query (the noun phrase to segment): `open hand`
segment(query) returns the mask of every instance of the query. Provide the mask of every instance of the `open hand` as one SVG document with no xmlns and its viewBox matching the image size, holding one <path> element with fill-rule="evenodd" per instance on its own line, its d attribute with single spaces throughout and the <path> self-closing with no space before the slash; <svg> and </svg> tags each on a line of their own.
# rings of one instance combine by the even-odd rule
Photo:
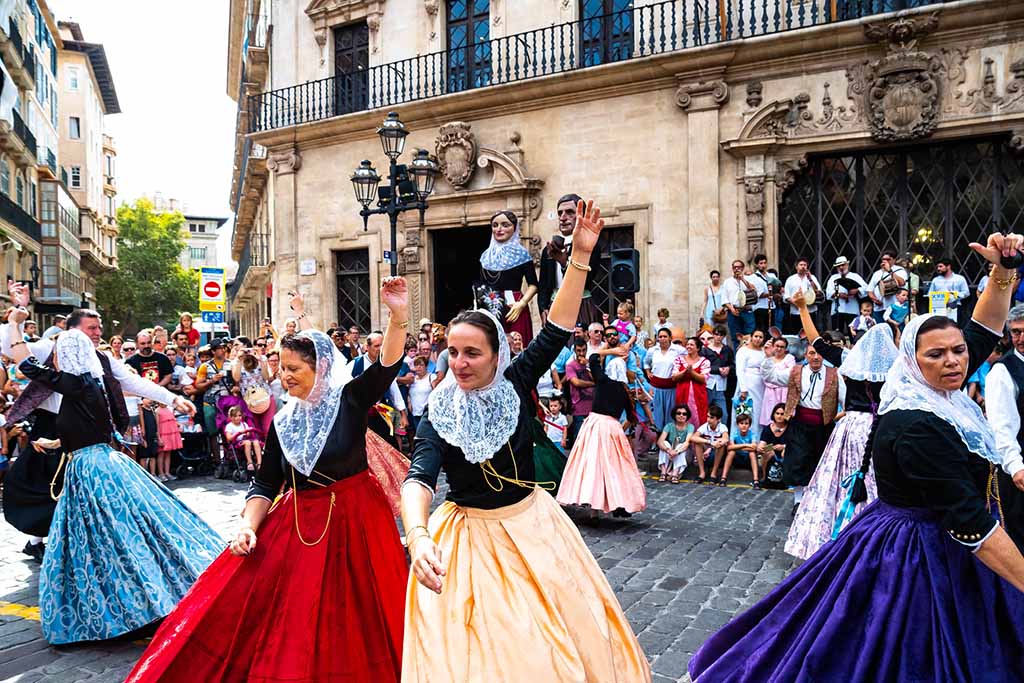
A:
<svg viewBox="0 0 1024 683">
<path fill-rule="evenodd" d="M 304 300 L 303 296 L 299 291 L 295 290 L 287 293 L 291 310 L 300 315 L 304 312 Z"/>
<path fill-rule="evenodd" d="M 790 298 L 790 303 L 800 309 L 806 308 L 806 298 L 803 290 L 797 290 Z"/>
<path fill-rule="evenodd" d="M 402 322 L 408 320 L 408 313 L 409 295 L 407 283 L 405 277 L 389 277 L 384 279 L 381 286 L 380 293 L 381 300 L 388 308 L 397 321 Z"/>
<path fill-rule="evenodd" d="M 578 255 L 590 255 L 596 247 L 601 232 L 605 224 L 604 220 L 600 216 L 600 209 L 594 206 L 593 199 L 585 203 L 581 200 L 578 204 L 576 222 L 573 233 L 573 254 L 574 258 Z"/>
<path fill-rule="evenodd" d="M 18 281 L 11 280 L 8 284 L 8 290 L 12 300 L 15 305 L 21 307 L 27 306 L 30 300 L 29 293 L 29 288 L 27 285 L 16 282 Z"/>
<path fill-rule="evenodd" d="M 173 402 L 173 407 L 182 413 L 192 416 L 196 415 L 196 407 L 192 402 L 178 395 Z"/>
<path fill-rule="evenodd" d="M 522 307 L 521 302 L 518 302 L 511 307 L 506 315 L 506 322 L 512 323 L 516 321 L 520 316 L 523 310 L 523 305 Z"/>
</svg>

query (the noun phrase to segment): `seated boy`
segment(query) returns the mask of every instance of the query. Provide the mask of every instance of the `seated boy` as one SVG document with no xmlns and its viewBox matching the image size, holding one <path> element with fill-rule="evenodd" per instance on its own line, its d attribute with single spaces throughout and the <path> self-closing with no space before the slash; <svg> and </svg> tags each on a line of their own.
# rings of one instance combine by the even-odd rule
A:
<svg viewBox="0 0 1024 683">
<path fill-rule="evenodd" d="M 724 463 L 722 477 L 716 481 L 719 486 L 725 486 L 728 478 L 728 474 L 737 453 L 746 453 L 750 460 L 753 479 L 751 486 L 755 488 L 761 488 L 758 474 L 757 455 L 758 444 L 753 437 L 751 416 L 746 413 L 737 417 L 736 423 L 737 431 L 728 447 Z"/>
<path fill-rule="evenodd" d="M 710 482 L 716 484 L 716 472 L 725 450 L 729 443 L 728 428 L 722 422 L 723 413 L 719 405 L 711 405 L 708 409 L 708 415 L 707 422 L 699 427 L 696 433 L 691 437 L 692 451 L 698 467 L 698 476 L 695 480 L 699 485 L 706 480 L 705 463 L 708 450 L 712 451 L 713 467 Z"/>
</svg>

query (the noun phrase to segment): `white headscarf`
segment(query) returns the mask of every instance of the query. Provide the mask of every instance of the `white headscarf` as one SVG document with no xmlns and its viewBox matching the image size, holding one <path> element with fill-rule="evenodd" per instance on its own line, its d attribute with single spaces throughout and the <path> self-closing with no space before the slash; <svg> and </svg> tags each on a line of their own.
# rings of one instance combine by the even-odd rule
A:
<svg viewBox="0 0 1024 683">
<path fill-rule="evenodd" d="M 60 334 L 55 344 L 56 356 L 60 371 L 78 376 L 88 374 L 97 379 L 102 380 L 104 374 L 102 365 L 92 340 L 81 330 L 74 328 Z"/>
<path fill-rule="evenodd" d="M 884 382 L 899 353 L 894 341 L 892 329 L 889 324 L 878 324 L 871 328 L 854 346 L 842 362 L 839 371 L 844 377 L 854 380 L 874 382 Z"/>
<path fill-rule="evenodd" d="M 528 251 L 520 242 L 520 233 L 517 221 L 513 235 L 506 242 L 500 242 L 496 240 L 492 232 L 490 243 L 487 249 L 481 254 L 480 261 L 481 266 L 488 271 L 497 272 L 508 270 L 533 260 Z"/>
<path fill-rule="evenodd" d="M 901 336 L 898 357 L 889 372 L 881 391 L 879 415 L 898 410 L 922 410 L 930 413 L 954 427 L 967 449 L 997 465 L 1001 465 L 1002 461 L 996 450 L 994 433 L 985 418 L 979 406 L 962 391 L 946 391 L 933 388 L 924 378 L 916 357 L 917 337 L 921 326 L 936 314 L 918 316 L 907 325 Z"/>
<path fill-rule="evenodd" d="M 453 372 L 449 371 L 445 378 L 429 396 L 429 418 L 437 433 L 448 443 L 462 450 L 467 461 L 476 464 L 488 460 L 507 443 L 516 430 L 520 408 L 520 399 L 513 385 L 504 375 L 511 363 L 510 348 L 501 324 L 493 315 L 486 311 L 479 311 L 488 317 L 497 330 L 499 345 L 497 366 L 493 380 L 487 385 L 479 389 L 465 391 L 458 386 Z"/>
<path fill-rule="evenodd" d="M 275 415 L 274 422 L 281 447 L 287 461 L 305 476 L 309 476 L 321 454 L 338 413 L 343 388 L 352 379 L 351 370 L 344 357 L 326 334 L 317 330 L 307 330 L 299 333 L 298 337 L 313 340 L 316 356 L 316 379 L 309 395 L 304 399 L 291 397 L 283 409 Z"/>
</svg>

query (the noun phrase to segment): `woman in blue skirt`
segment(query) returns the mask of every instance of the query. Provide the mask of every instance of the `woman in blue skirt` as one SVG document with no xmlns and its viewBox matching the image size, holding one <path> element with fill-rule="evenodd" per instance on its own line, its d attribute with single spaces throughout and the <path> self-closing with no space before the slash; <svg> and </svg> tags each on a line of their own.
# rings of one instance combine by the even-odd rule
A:
<svg viewBox="0 0 1024 683">
<path fill-rule="evenodd" d="M 860 683 L 1010 683 L 1024 681 L 1024 561 L 999 520 L 1000 501 L 990 495 L 993 463 L 999 464 L 992 432 L 978 406 L 959 390 L 1000 340 L 1015 272 L 999 266 L 1000 256 L 1013 254 L 1023 244 L 1019 235 L 991 235 L 986 246 L 970 245 L 994 265 L 992 283 L 981 296 L 971 321 L 963 331 L 944 316 L 920 316 L 902 334 L 898 357 L 883 386 L 878 418 L 869 437 L 878 488 L 878 500 L 866 508 L 836 539 L 824 545 L 765 598 L 709 638 L 688 664 L 693 683 L 791 683 L 797 681 Z"/>
<path fill-rule="evenodd" d="M 57 428 L 65 458 L 64 484 L 53 519 L 39 583 L 42 631 L 48 642 L 55 645 L 113 638 L 138 629 L 166 616 L 191 587 L 194 581 L 225 546 L 215 532 L 159 482 L 110 445 L 114 430 L 103 384 L 103 369 L 91 339 L 76 328 L 61 334 L 56 343 L 57 370 L 47 368 L 30 355 L 17 327 L 28 314 L 21 308 L 11 312 L 12 355 L 22 373 L 63 396 L 57 418 Z"/>
</svg>

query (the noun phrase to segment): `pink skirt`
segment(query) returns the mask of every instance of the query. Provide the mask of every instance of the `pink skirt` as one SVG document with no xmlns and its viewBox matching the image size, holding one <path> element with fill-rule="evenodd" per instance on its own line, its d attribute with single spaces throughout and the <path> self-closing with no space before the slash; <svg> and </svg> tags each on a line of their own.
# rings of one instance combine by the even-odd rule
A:
<svg viewBox="0 0 1024 683">
<path fill-rule="evenodd" d="M 172 410 L 168 408 L 160 408 L 157 412 L 158 432 L 161 451 L 174 451 L 183 448 L 183 442 L 177 421 Z"/>
<path fill-rule="evenodd" d="M 630 513 L 644 510 L 646 506 L 646 491 L 629 442 L 618 420 L 609 416 L 593 413 L 587 417 L 580 430 L 568 460 L 556 499 L 561 505 L 588 505 L 593 509 L 608 512 L 621 508 Z"/>
</svg>

